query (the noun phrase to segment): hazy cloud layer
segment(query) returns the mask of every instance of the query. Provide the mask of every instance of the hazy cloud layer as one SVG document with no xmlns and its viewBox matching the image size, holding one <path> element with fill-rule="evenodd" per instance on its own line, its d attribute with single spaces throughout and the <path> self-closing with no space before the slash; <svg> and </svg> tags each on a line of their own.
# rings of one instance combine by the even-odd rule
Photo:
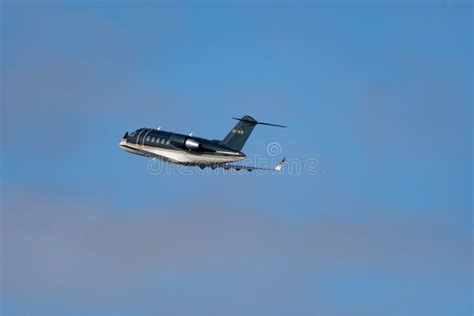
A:
<svg viewBox="0 0 474 316">
<path fill-rule="evenodd" d="M 164 210 L 159 207 L 140 211 L 119 211 L 112 217 L 113 207 L 91 207 L 83 202 L 58 200 L 47 195 L 15 192 L 5 199 L 2 228 L 3 274 L 2 289 L 7 311 L 46 313 L 71 312 L 62 308 L 62 302 L 67 302 L 82 312 L 149 314 L 201 314 L 280 313 L 289 315 L 299 313 L 346 314 L 350 312 L 379 314 L 387 310 L 398 313 L 443 313 L 447 311 L 444 296 L 457 297 L 460 312 L 470 309 L 467 294 L 470 284 L 472 244 L 466 239 L 468 231 L 455 231 L 452 225 L 441 218 L 372 215 L 358 222 L 328 217 L 313 218 L 305 223 L 285 223 L 255 210 L 244 210 L 237 207 L 221 207 L 205 206 L 205 200 L 175 210 Z M 376 301 L 359 299 L 356 293 L 375 288 Z M 29 305 L 23 305 L 18 296 L 29 301 Z"/>
</svg>

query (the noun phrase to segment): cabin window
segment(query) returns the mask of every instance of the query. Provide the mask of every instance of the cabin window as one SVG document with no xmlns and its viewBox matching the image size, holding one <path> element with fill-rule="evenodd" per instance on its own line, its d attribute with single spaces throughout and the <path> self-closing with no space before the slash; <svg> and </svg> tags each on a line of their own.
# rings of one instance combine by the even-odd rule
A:
<svg viewBox="0 0 474 316">
<path fill-rule="evenodd" d="M 157 138 L 156 141 L 156 143 L 160 143 L 160 138 Z"/>
<path fill-rule="evenodd" d="M 147 136 L 146 141 L 149 142 L 150 140 L 150 136 Z"/>
<path fill-rule="evenodd" d="M 162 138 L 161 144 L 165 144 L 165 141 L 167 140 L 163 139 Z"/>
<path fill-rule="evenodd" d="M 170 140 L 168 139 L 166 143 L 168 146 L 170 144 Z"/>
<path fill-rule="evenodd" d="M 151 142 L 155 142 L 155 137 L 152 137 L 151 140 Z"/>
</svg>

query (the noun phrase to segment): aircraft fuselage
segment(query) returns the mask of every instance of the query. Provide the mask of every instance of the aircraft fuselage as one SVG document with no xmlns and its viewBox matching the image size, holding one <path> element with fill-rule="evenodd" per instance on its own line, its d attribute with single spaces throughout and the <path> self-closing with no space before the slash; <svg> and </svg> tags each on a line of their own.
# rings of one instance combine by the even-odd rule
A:
<svg viewBox="0 0 474 316">
<path fill-rule="evenodd" d="M 128 152 L 147 157 L 156 158 L 175 163 L 189 165 L 204 165 L 223 164 L 243 160 L 246 156 L 240 151 L 225 146 L 222 141 L 212 140 L 149 128 L 142 128 L 130 133 L 126 133 L 119 143 L 120 147 Z"/>
</svg>

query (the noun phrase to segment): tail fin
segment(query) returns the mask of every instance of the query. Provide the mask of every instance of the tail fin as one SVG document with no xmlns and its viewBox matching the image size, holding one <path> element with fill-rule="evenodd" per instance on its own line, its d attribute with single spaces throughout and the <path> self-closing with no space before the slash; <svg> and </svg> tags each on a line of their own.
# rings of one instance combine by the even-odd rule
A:
<svg viewBox="0 0 474 316">
<path fill-rule="evenodd" d="M 231 131 L 227 135 L 224 139 L 223 142 L 225 145 L 235 150 L 242 150 L 247 140 L 252 132 L 256 124 L 281 127 L 287 127 L 280 125 L 260 122 L 256 121 L 253 117 L 247 115 L 240 118 L 232 118 L 239 121 Z"/>
</svg>

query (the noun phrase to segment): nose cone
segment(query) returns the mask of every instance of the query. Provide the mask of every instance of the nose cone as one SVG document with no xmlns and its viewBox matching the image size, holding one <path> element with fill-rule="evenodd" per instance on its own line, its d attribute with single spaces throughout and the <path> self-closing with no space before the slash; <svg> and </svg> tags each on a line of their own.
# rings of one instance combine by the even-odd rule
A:
<svg viewBox="0 0 474 316">
<path fill-rule="evenodd" d="M 121 147 L 127 143 L 128 132 L 126 132 L 122 138 L 119 143 L 120 148 Z"/>
</svg>

